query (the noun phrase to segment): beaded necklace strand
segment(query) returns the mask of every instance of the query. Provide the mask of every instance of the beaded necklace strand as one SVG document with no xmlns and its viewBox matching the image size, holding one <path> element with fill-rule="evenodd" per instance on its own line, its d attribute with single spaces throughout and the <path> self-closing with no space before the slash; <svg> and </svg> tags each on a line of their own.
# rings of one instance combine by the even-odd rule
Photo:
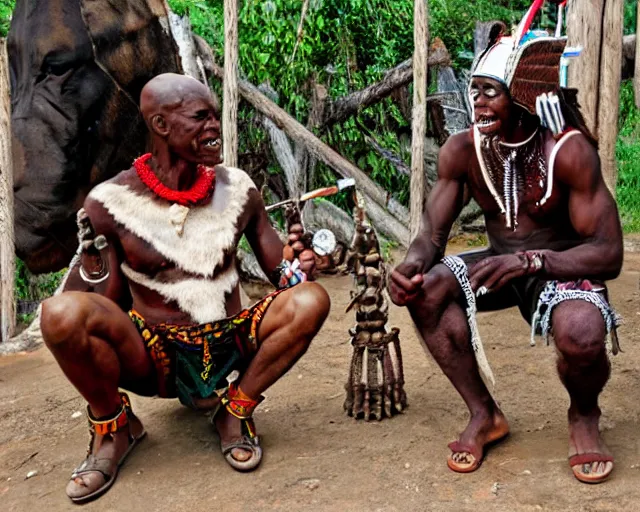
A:
<svg viewBox="0 0 640 512">
<path fill-rule="evenodd" d="M 161 182 L 147 163 L 151 156 L 151 152 L 141 156 L 134 161 L 134 167 L 141 181 L 155 194 L 159 197 L 173 203 L 188 207 L 195 206 L 209 197 L 213 193 L 215 176 L 215 170 L 200 164 L 197 167 L 197 175 L 195 181 L 190 189 L 182 191 L 171 189 L 166 186 Z"/>
</svg>

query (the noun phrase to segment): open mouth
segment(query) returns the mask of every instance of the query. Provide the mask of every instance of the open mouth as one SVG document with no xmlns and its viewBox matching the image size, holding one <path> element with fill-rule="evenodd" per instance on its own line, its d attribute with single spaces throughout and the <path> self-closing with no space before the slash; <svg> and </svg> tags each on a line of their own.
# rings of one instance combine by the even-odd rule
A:
<svg viewBox="0 0 640 512">
<path fill-rule="evenodd" d="M 492 131 L 498 128 L 499 120 L 496 116 L 483 114 L 477 116 L 476 121 L 476 125 L 480 131 Z"/>
<path fill-rule="evenodd" d="M 206 150 L 218 150 L 221 146 L 221 141 L 219 137 L 216 138 L 212 137 L 208 137 L 203 139 L 200 141 L 201 148 L 202 147 Z"/>
</svg>

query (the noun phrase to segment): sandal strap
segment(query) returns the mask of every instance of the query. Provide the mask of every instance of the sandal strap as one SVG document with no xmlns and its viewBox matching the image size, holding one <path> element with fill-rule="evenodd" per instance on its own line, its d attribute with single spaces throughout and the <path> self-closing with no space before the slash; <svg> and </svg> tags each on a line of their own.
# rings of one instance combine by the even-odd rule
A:
<svg viewBox="0 0 640 512">
<path fill-rule="evenodd" d="M 224 456 L 237 448 L 253 451 L 253 447 L 259 447 L 259 440 L 257 436 L 251 437 L 247 435 L 243 435 L 239 440 L 226 444 L 220 446 Z"/>
<path fill-rule="evenodd" d="M 599 453 L 585 453 L 581 454 L 576 454 L 570 457 L 569 458 L 569 465 L 573 467 L 574 466 L 592 463 L 603 462 L 613 462 L 614 460 L 613 456 L 605 454 Z"/>
<path fill-rule="evenodd" d="M 83 474 L 91 472 L 100 472 L 105 477 L 105 481 L 109 481 L 113 476 L 113 463 L 111 460 L 104 458 L 98 458 L 91 454 L 76 468 L 75 468 L 71 476 L 72 480 Z"/>
<path fill-rule="evenodd" d="M 121 430 L 129 424 L 129 416 L 132 412 L 131 405 L 128 395 L 122 391 L 120 394 L 121 403 L 120 407 L 113 417 L 103 420 L 97 420 L 92 415 L 89 406 L 87 406 L 87 414 L 89 425 L 91 432 L 102 436 L 115 433 Z"/>
</svg>

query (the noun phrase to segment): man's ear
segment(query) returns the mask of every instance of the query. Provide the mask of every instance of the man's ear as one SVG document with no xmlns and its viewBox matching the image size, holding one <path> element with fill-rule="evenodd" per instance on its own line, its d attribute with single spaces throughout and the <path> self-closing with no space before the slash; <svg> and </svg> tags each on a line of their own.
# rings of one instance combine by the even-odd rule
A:
<svg viewBox="0 0 640 512">
<path fill-rule="evenodd" d="M 155 114 L 151 119 L 151 127 L 154 132 L 163 138 L 168 136 L 170 130 L 169 129 L 168 123 L 165 117 L 161 114 Z"/>
</svg>

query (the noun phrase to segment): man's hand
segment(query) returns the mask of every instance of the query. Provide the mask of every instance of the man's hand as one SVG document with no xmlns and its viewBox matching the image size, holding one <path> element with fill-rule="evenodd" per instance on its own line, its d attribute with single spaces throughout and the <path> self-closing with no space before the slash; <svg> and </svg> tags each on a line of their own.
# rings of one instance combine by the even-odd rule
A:
<svg viewBox="0 0 640 512">
<path fill-rule="evenodd" d="M 316 256 L 313 250 L 309 249 L 305 249 L 299 254 L 298 258 L 300 262 L 300 268 L 307 276 L 307 280 L 314 280 L 316 272 Z"/>
<path fill-rule="evenodd" d="M 469 273 L 469 277 L 472 288 L 476 293 L 480 288 L 485 292 L 496 291 L 513 279 L 527 274 L 528 268 L 528 264 L 526 259 L 514 254 L 494 256 L 482 260 L 471 267 Z"/>
<path fill-rule="evenodd" d="M 390 297 L 394 304 L 400 306 L 404 306 L 414 301 L 422 292 L 423 274 L 419 264 L 405 261 L 399 265 L 392 271 L 389 281 L 389 291 Z"/>
</svg>

